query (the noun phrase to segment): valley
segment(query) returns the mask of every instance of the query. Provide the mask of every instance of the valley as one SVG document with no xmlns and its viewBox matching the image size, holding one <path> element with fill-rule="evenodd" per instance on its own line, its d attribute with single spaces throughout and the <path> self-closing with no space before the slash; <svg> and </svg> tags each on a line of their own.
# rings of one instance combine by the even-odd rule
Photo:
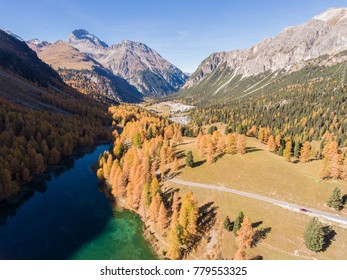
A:
<svg viewBox="0 0 347 280">
<path fill-rule="evenodd" d="M 165 102 L 150 104 L 148 106 L 145 102 L 142 107 L 151 112 L 159 115 L 168 117 L 170 120 L 176 123 L 183 125 L 188 125 L 190 121 L 190 118 L 188 112 L 192 110 L 195 106 L 185 105 L 181 103 L 172 102 L 168 101 L 169 102 Z"/>
<path fill-rule="evenodd" d="M 162 34 L 155 41 L 120 39 L 122 28 L 116 26 L 99 29 L 104 40 L 84 29 L 68 28 L 69 35 L 61 41 L 62 32 L 48 38 L 56 38 L 50 42 L 38 39 L 26 40 L 8 30 L 0 30 L 0 259 L 85 259 L 250 260 L 347 260 L 347 8 L 331 8 L 298 25 L 289 27 L 247 48 L 209 53 L 192 74 L 188 75 L 148 45 L 165 51 L 170 49 Z M 179 48 L 168 57 L 186 60 L 185 51 Z M 170 42 L 183 40 L 193 35 L 179 30 L 180 39 L 170 34 Z M 146 39 L 149 33 L 144 32 L 138 39 Z"/>
</svg>

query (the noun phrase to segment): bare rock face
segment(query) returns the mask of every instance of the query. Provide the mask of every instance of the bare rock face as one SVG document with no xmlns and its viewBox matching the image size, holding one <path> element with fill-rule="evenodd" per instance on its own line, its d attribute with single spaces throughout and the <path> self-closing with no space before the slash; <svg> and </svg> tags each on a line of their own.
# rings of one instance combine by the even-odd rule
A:
<svg viewBox="0 0 347 280">
<path fill-rule="evenodd" d="M 187 75 L 162 57 L 156 52 L 144 44 L 127 40 L 122 41 L 121 43 L 108 46 L 95 36 L 84 30 L 74 30 L 66 42 L 81 52 L 86 54 L 112 72 L 112 73 L 125 79 L 132 85 L 136 87 L 142 94 L 149 96 L 156 96 L 165 95 L 176 91 L 180 89 L 187 79 Z"/>
<path fill-rule="evenodd" d="M 221 52 L 213 54 L 202 62 L 194 74 L 189 79 L 183 88 L 187 89 L 194 86 L 206 77 L 206 75 L 216 70 L 217 68 L 227 70 L 231 80 L 233 76 L 240 74 L 244 77 L 255 75 L 268 71 L 273 72 L 283 69 L 287 71 L 295 71 L 299 70 L 308 64 L 310 60 L 320 57 L 324 55 L 332 56 L 347 49 L 347 8 L 340 8 L 338 9 L 331 9 L 315 17 L 307 23 L 298 26 L 286 28 L 274 38 L 266 39 L 248 49 L 225 52 Z"/>
</svg>

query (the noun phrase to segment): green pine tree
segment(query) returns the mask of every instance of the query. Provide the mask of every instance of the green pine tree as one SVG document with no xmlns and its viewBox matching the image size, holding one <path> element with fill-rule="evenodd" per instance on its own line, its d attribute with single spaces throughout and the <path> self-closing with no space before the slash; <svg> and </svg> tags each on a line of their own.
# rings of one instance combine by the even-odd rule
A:
<svg viewBox="0 0 347 280">
<path fill-rule="evenodd" d="M 283 145 L 281 145 L 277 153 L 280 157 L 281 156 L 283 155 L 283 151 L 284 149 Z"/>
<path fill-rule="evenodd" d="M 230 216 L 227 216 L 224 221 L 223 223 L 224 229 L 229 230 L 227 231 L 232 231 L 233 229 L 233 221 L 232 223 L 229 217 Z"/>
<path fill-rule="evenodd" d="M 319 222 L 317 218 L 313 218 L 306 228 L 304 235 L 305 244 L 307 248 L 315 252 L 319 252 L 320 251 L 324 248 L 325 242 L 325 233 L 323 227 L 323 223 Z"/>
<path fill-rule="evenodd" d="M 234 223 L 233 231 L 235 236 L 237 236 L 237 233 L 240 228 L 244 218 L 244 213 L 241 211 L 236 219 Z"/>
<path fill-rule="evenodd" d="M 297 158 L 301 157 L 300 156 L 301 143 L 298 141 L 295 142 L 294 151 L 294 156 Z"/>
<path fill-rule="evenodd" d="M 327 205 L 332 208 L 339 211 L 342 210 L 343 206 L 343 200 L 341 194 L 341 190 L 339 188 L 335 188 L 333 192 L 329 198 L 327 202 Z"/>
<path fill-rule="evenodd" d="M 186 165 L 190 167 L 193 167 L 194 166 L 194 162 L 193 158 L 192 151 L 188 151 L 186 155 Z"/>
</svg>

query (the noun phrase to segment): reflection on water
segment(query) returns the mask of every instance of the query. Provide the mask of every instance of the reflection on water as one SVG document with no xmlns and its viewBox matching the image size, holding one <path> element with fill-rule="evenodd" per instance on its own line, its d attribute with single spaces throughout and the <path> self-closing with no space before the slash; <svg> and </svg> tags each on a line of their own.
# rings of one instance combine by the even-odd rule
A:
<svg viewBox="0 0 347 280">
<path fill-rule="evenodd" d="M 156 259 L 151 249 L 142 236 L 142 223 L 138 216 L 128 211 L 118 212 L 113 211 L 112 207 L 89 166 L 98 160 L 99 154 L 106 150 L 109 146 L 99 146 L 92 152 L 84 155 L 78 159 L 65 161 L 63 166 L 54 170 L 43 180 L 36 182 L 24 192 L 20 200 L 10 205 L 2 205 L 0 209 L 0 259 Z"/>
</svg>

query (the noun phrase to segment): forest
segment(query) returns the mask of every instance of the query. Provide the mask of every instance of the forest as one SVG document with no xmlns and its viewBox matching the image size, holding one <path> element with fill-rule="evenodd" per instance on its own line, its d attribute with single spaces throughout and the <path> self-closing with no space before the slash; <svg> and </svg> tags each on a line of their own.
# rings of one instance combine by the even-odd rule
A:
<svg viewBox="0 0 347 280">
<path fill-rule="evenodd" d="M 108 119 L 99 108 L 90 108 L 84 107 L 85 112 L 85 116 L 81 116 L 73 113 L 67 114 L 60 114 L 39 110 L 34 110 L 17 105 L 0 98 L 0 141 L 1 145 L 0 150 L 0 200 L 10 198 L 16 195 L 24 184 L 29 183 L 32 179 L 46 171 L 48 166 L 58 164 L 61 160 L 74 154 L 83 148 L 89 147 L 93 147 L 98 141 L 110 139 L 110 133 L 107 129 Z"/>
<path fill-rule="evenodd" d="M 189 192 L 181 196 L 179 190 L 163 189 L 163 183 L 171 177 L 175 176 L 182 167 L 179 163 L 179 158 L 186 157 L 186 166 L 194 167 L 194 161 L 190 152 L 183 156 L 177 148 L 183 142 L 182 135 L 183 127 L 170 121 L 166 118 L 157 116 L 139 107 L 124 105 L 108 108 L 113 119 L 114 133 L 114 146 L 111 152 L 105 151 L 100 157 L 97 175 L 100 180 L 105 180 L 117 204 L 138 213 L 142 218 L 147 228 L 154 232 L 157 239 L 165 238 L 169 243 L 161 253 L 165 258 L 174 259 L 186 258 L 202 244 L 206 239 L 213 225 L 209 220 L 209 214 L 205 213 L 208 206 L 200 206 L 193 193 Z M 201 152 L 207 159 L 208 163 L 212 164 L 217 158 L 219 153 L 244 154 L 246 150 L 245 136 L 233 132 L 224 137 L 217 130 L 210 134 L 204 134 L 200 131 L 196 139 Z M 254 234 L 248 217 L 245 217 L 245 222 L 239 220 L 239 226 L 234 227 L 240 249 L 234 257 L 240 259 L 245 258 L 244 248 L 249 247 L 253 239 Z M 208 258 L 218 258 L 218 245 Z"/>
</svg>

